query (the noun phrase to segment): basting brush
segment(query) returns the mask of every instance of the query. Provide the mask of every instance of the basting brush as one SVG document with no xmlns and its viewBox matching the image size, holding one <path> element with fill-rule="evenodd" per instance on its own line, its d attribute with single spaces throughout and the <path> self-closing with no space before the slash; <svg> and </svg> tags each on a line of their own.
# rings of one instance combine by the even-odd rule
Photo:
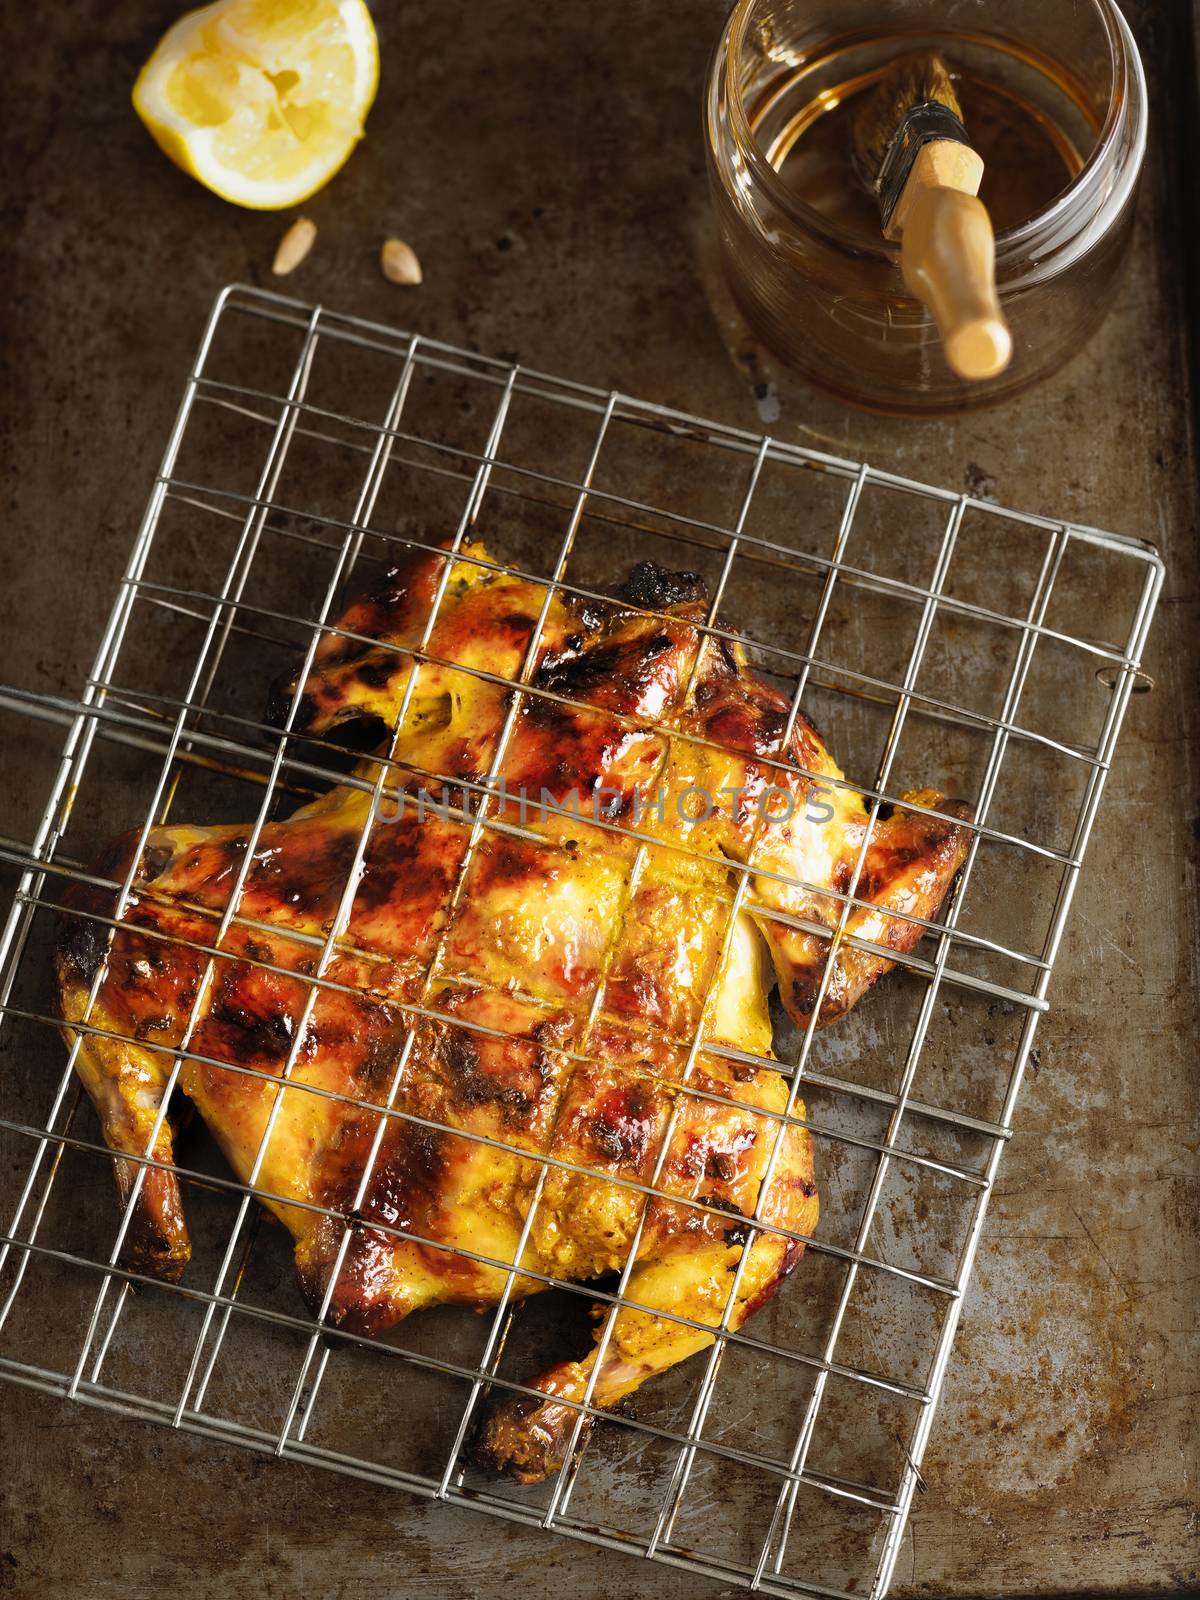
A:
<svg viewBox="0 0 1200 1600">
<path fill-rule="evenodd" d="M 855 160 L 863 180 L 877 197 L 885 238 L 900 242 L 902 275 L 907 288 L 929 308 L 942 338 L 947 362 L 956 373 L 968 380 L 987 379 L 1005 370 L 1012 356 L 1012 338 L 1000 307 L 995 285 L 995 240 L 988 212 L 977 196 L 985 164 L 970 143 L 947 63 L 937 54 L 925 53 L 901 57 L 887 72 L 860 111 L 854 126 Z"/>
</svg>

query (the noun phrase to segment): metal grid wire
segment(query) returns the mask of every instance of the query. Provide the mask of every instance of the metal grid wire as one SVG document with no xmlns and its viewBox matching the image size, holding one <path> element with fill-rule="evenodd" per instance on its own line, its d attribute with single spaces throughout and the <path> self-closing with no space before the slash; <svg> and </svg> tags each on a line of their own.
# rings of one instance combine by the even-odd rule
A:
<svg viewBox="0 0 1200 1600">
<path fill-rule="evenodd" d="M 0 1120 L 21 1158 L 0 1259 L 0 1372 L 17 1383 L 413 1491 L 777 1594 L 882 1595 L 893 1570 L 1018 1091 L 1163 576 L 1148 544 L 1003 507 L 239 286 L 217 299 L 90 678 L 78 701 L 3 690 L 0 707 L 32 750 L 40 724 L 68 729 L 33 837 L 2 841 L 0 858 L 18 881 L 0 952 L 0 1005 L 28 1069 Z M 288 1246 L 254 1202 L 280 1094 L 246 1185 L 203 1148 L 177 1161 L 196 1244 L 182 1284 L 155 1284 L 118 1264 L 134 1198 L 113 1222 L 110 1160 L 58 1041 L 48 978 L 53 916 L 70 881 L 116 890 L 114 917 L 92 917 L 109 941 L 130 899 L 137 859 L 112 883 L 85 866 L 99 843 L 140 815 L 141 840 L 166 818 L 255 820 L 232 894 L 203 949 L 211 964 L 234 923 L 259 831 L 274 816 L 338 780 L 381 796 L 392 764 L 370 784 L 331 767 L 332 746 L 294 731 L 298 688 L 281 733 L 261 721 L 266 683 L 301 659 L 301 684 L 355 569 L 476 535 L 545 594 L 519 675 L 491 681 L 572 703 L 529 682 L 553 597 L 608 600 L 633 559 L 700 567 L 712 598 L 701 633 L 744 639 L 756 668 L 790 694 L 789 732 L 803 706 L 830 739 L 871 822 L 919 776 L 972 801 L 971 848 L 954 892 L 922 942 L 847 1020 L 819 1033 L 779 1023 L 772 1062 L 704 1042 L 703 1048 L 790 1078 L 786 1110 L 762 1115 L 773 1146 L 758 1213 L 788 1124 L 810 1128 L 823 1214 L 803 1264 L 769 1308 L 737 1332 L 727 1325 L 751 1249 L 743 1252 L 715 1341 L 589 1435 L 591 1385 L 577 1411 L 567 1468 L 542 1486 L 517 1486 L 474 1469 L 466 1447 L 488 1394 L 525 1393 L 541 1347 L 559 1358 L 587 1341 L 514 1297 L 518 1263 L 550 1172 L 573 1164 L 540 1152 L 529 1212 L 513 1259 L 458 1252 L 506 1272 L 504 1295 L 482 1323 L 453 1308 L 426 1313 L 373 1342 L 332 1327 L 304 1313 L 285 1269 Z M 616 1284 L 578 1284 L 522 1268 L 522 1275 L 561 1288 L 559 1318 L 598 1304 L 602 1348 L 622 1305 L 675 1120 L 702 1041 L 696 1029 L 650 1181 L 607 1178 L 642 1195 L 641 1220 Z M 375 812 L 371 806 L 328 934 L 308 937 L 315 963 L 285 1080 L 347 917 Z M 422 1121 L 395 1103 L 414 1035 L 410 1028 L 377 1119 L 362 1197 L 389 1118 Z M 417 647 L 390 748 L 409 709 L 448 578 L 446 564 Z M 725 940 L 753 891 L 750 872 L 732 863 Z M 489 829 L 522 830 L 491 815 L 482 785 L 466 856 Z M 490 767 L 497 777 L 521 696 L 514 694 Z M 840 901 L 834 949 L 856 904 L 857 868 Z M 196 1016 L 172 1056 L 172 1087 L 188 1054 Z M 623 891 L 626 905 L 648 841 L 641 840 Z"/>
</svg>

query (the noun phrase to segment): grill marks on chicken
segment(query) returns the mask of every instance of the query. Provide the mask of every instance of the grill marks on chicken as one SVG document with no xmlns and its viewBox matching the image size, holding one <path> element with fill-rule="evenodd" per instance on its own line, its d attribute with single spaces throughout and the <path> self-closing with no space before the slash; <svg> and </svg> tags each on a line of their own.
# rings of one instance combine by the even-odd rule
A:
<svg viewBox="0 0 1200 1600">
<path fill-rule="evenodd" d="M 373 1335 L 431 1303 L 495 1304 L 515 1267 L 514 1296 L 620 1271 L 642 1225 L 625 1297 L 594 1383 L 593 1403 L 609 1408 L 648 1377 L 712 1343 L 742 1251 L 750 1250 L 728 1326 L 738 1328 L 792 1270 L 819 1215 L 809 1135 L 781 1119 L 788 1087 L 778 1073 L 719 1052 L 771 1057 L 767 995 L 774 981 L 797 1021 L 811 1018 L 829 949 L 869 821 L 813 726 L 748 669 L 740 645 L 705 634 L 700 580 L 643 565 L 630 576 L 627 605 L 552 600 L 530 655 L 545 588 L 496 571 L 480 544 L 451 555 L 413 553 L 322 640 L 308 678 L 280 691 L 280 716 L 297 695 L 293 731 L 326 737 L 351 722 L 383 725 L 377 756 L 391 749 L 387 805 L 372 821 L 366 792 L 345 782 L 283 822 L 241 827 L 157 826 L 134 865 L 135 835 L 114 842 L 96 874 L 119 882 L 135 864 L 130 901 L 110 942 L 111 891 L 75 889 L 56 958 L 65 1031 L 83 1020 L 76 1063 L 115 1153 L 172 1162 L 170 1122 L 150 1137 L 172 1067 L 237 1173 L 292 1232 L 302 1293 L 335 1324 Z M 846 927 L 879 949 L 837 944 L 819 1023 L 842 1014 L 923 932 L 896 912 L 932 918 L 967 850 L 966 809 L 925 789 L 874 824 Z M 481 1459 L 533 1479 L 560 1466 L 598 1352 L 532 1380 L 545 1399 L 519 1396 L 491 1413 L 478 1446 Z M 178 1277 L 190 1252 L 176 1176 L 148 1167 L 126 1238 L 127 1260 L 162 1277 Z M 414 805 L 420 791 L 482 783 L 496 765 L 508 788 L 471 849 L 471 820 Z M 239 873 L 245 876 L 234 919 L 214 955 L 208 954 Z M 759 798 L 772 786 L 790 797 L 789 815 L 761 817 Z M 754 874 L 736 918 L 734 862 Z M 116 1159 L 118 1186 L 127 1199 L 139 1164 Z M 585 815 L 536 809 L 540 797 L 586 805 Z M 310 1004 L 321 948 L 332 929 L 336 940 Z M 717 804 L 675 807 L 684 789 Z M 379 760 L 365 756 L 356 774 L 373 781 Z M 395 728 L 421 646 L 405 718 Z"/>
</svg>

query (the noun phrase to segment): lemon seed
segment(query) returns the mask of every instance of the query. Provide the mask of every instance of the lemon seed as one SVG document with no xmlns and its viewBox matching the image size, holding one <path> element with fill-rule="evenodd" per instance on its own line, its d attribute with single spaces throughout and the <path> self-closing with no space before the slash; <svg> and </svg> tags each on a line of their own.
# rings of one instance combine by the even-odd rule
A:
<svg viewBox="0 0 1200 1600">
<path fill-rule="evenodd" d="M 415 285 L 422 283 L 422 271 L 419 260 L 411 247 L 402 240 L 390 238 L 383 244 L 380 260 L 382 274 L 391 282 L 404 285 Z"/>
<path fill-rule="evenodd" d="M 279 277 L 289 274 L 299 266 L 311 250 L 317 234 L 316 225 L 308 218 L 300 217 L 286 231 L 279 242 L 272 265 L 272 272 Z"/>
</svg>

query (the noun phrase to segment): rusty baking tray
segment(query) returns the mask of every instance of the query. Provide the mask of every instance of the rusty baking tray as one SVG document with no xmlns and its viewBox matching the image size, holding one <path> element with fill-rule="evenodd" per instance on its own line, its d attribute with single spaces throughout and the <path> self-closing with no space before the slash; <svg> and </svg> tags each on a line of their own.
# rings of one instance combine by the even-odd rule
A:
<svg viewBox="0 0 1200 1600">
<path fill-rule="evenodd" d="M 941 1389 L 978 1241 L 1088 840 L 1139 668 L 1164 569 L 1148 543 L 994 504 L 257 290 L 233 286 L 216 301 L 90 677 L 76 699 L 0 691 L 12 738 L 32 718 L 64 725 L 62 756 L 34 837 L 0 842 L 0 857 L 20 878 L 0 949 L 0 1003 L 9 1046 L 41 1064 L 36 1105 L 6 1097 L 0 1122 L 23 1156 L 6 1189 L 0 1287 L 0 1374 L 65 1397 L 452 1502 L 777 1594 L 882 1595 L 890 1577 Z M 698 569 L 714 597 L 708 627 L 742 636 L 754 663 L 822 728 L 870 808 L 927 779 L 974 803 L 971 850 L 955 891 L 925 939 L 851 1016 L 819 1032 L 775 1019 L 779 1068 L 805 1096 L 823 1211 L 802 1267 L 754 1321 L 649 1385 L 585 1440 L 557 1479 L 526 1487 L 481 1473 L 464 1450 L 481 1399 L 583 1343 L 593 1303 L 610 1324 L 628 1276 L 473 1315 L 450 1307 L 420 1314 L 373 1342 L 305 1316 L 292 1281 L 289 1244 L 197 1128 L 176 1147 L 194 1233 L 194 1261 L 181 1285 L 151 1282 L 117 1264 L 125 1225 L 111 1205 L 111 1161 L 57 1032 L 50 983 L 52 922 L 63 891 L 113 832 L 174 817 L 220 821 L 284 811 L 328 777 L 320 754 L 262 722 L 266 687 L 320 635 L 355 570 L 478 528 L 509 567 L 576 595 L 606 596 L 635 559 Z M 215 484 L 197 463 L 223 462 Z M 31 1309 L 57 1304 L 52 1326 Z"/>
</svg>

